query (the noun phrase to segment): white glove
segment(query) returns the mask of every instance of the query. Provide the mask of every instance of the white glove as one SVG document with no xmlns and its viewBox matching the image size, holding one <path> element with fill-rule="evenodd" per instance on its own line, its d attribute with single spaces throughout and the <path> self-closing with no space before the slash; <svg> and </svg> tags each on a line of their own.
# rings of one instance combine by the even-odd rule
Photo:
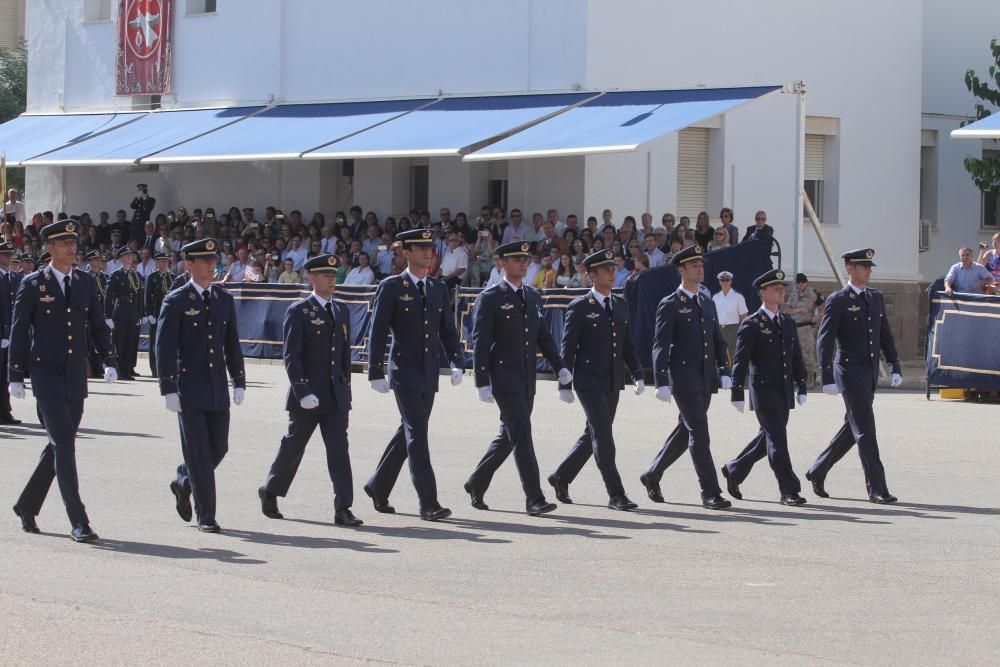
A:
<svg viewBox="0 0 1000 667">
<path fill-rule="evenodd" d="M 112 319 L 109 318 L 104 321 L 109 329 L 113 329 L 114 327 L 114 323 Z"/>
<path fill-rule="evenodd" d="M 561 389 L 559 392 L 559 399 L 566 403 L 571 404 L 575 401 L 572 391 L 567 389 Z"/>
<path fill-rule="evenodd" d="M 634 391 L 636 395 L 640 395 L 644 392 L 645 388 L 645 384 L 643 379 L 639 379 L 635 381 Z"/>
<path fill-rule="evenodd" d="M 458 386 L 462 381 L 464 370 L 453 365 L 451 367 L 451 382 L 452 386 Z"/>
<path fill-rule="evenodd" d="M 900 386 L 903 381 L 902 375 L 894 372 L 891 376 L 891 387 L 895 388 Z"/>
<path fill-rule="evenodd" d="M 180 403 L 179 394 L 175 393 L 171 393 L 164 396 L 166 408 L 171 412 L 178 413 L 182 411 Z"/>
<path fill-rule="evenodd" d="M 573 381 L 573 376 L 571 372 L 568 368 L 564 368 L 559 371 L 558 376 L 558 382 L 564 385 L 569 384 Z"/>
<path fill-rule="evenodd" d="M 663 386 L 657 388 L 655 393 L 656 399 L 669 403 L 671 402 L 672 390 L 670 386 Z"/>
<path fill-rule="evenodd" d="M 234 387 L 232 395 L 234 404 L 238 406 L 241 405 L 245 398 L 245 388 Z"/>
<path fill-rule="evenodd" d="M 745 401 L 732 401 L 731 404 L 739 413 L 743 414 L 745 411 Z"/>
<path fill-rule="evenodd" d="M 153 324 L 157 323 L 157 318 L 151 315 L 147 317 L 147 319 L 148 323 Z"/>
<path fill-rule="evenodd" d="M 732 386 L 732 380 L 730 376 L 723 375 L 720 379 L 720 388 L 723 390 L 730 390 Z"/>
<path fill-rule="evenodd" d="M 805 394 L 799 394 L 797 397 L 797 401 L 799 406 L 804 406 L 806 403 L 807 399 L 807 395 Z"/>
<path fill-rule="evenodd" d="M 141 326 L 141 325 L 145 319 L 146 318 L 139 318 L 141 319 L 137 320 L 137 326 Z"/>
<path fill-rule="evenodd" d="M 4 349 L 8 347 L 9 345 L 9 340 L 7 339 L 4 339 L 0 340 L 0 349 Z"/>
<path fill-rule="evenodd" d="M 15 398 L 20 399 L 24 399 L 26 394 L 25 389 L 24 383 L 20 382 L 11 382 L 8 387 L 10 395 Z"/>
<path fill-rule="evenodd" d="M 828 385 L 823 385 L 822 389 L 823 393 L 830 395 L 836 395 L 840 393 L 837 384 L 826 384 Z"/>
<path fill-rule="evenodd" d="M 112 367 L 106 367 L 104 370 L 104 381 L 108 383 L 115 383 L 118 379 L 118 375 L 116 369 Z"/>
<path fill-rule="evenodd" d="M 478 395 L 479 400 L 483 402 L 493 403 L 494 401 L 492 393 L 492 388 L 490 384 L 486 386 L 480 387 L 477 389 Z"/>
<path fill-rule="evenodd" d="M 371 380 L 370 384 L 371 388 L 376 391 L 383 394 L 390 392 L 390 386 L 388 380 L 384 379 Z"/>
<path fill-rule="evenodd" d="M 300 405 L 303 409 L 308 410 L 314 409 L 319 406 L 320 402 L 317 396 L 313 394 L 309 394 L 300 400 Z"/>
</svg>

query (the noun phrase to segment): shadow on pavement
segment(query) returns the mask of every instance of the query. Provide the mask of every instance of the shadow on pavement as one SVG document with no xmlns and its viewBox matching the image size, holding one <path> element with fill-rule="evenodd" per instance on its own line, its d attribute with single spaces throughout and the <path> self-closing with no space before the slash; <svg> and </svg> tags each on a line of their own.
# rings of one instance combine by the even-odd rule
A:
<svg viewBox="0 0 1000 667">
<path fill-rule="evenodd" d="M 430 525 L 404 526 L 395 527 L 391 526 L 371 525 L 366 518 L 366 525 L 355 529 L 360 533 L 369 533 L 387 537 L 395 537 L 428 540 L 464 540 L 476 543 L 489 544 L 508 544 L 509 540 L 488 537 L 486 535 L 459 530 L 450 530 Z M 284 520 L 303 524 L 344 529 L 332 523 L 303 519 L 289 519 Z M 457 525 L 453 518 L 436 524 L 439 526 Z M 417 515 L 398 513 L 394 516 L 403 516 L 417 518 Z"/>
<path fill-rule="evenodd" d="M 643 523 L 615 518 L 603 518 L 583 517 L 554 513 L 547 516 L 554 520 L 575 524 L 625 530 L 670 530 L 679 532 L 699 534 L 716 534 L 720 531 L 691 528 L 686 525 L 674 523 Z M 645 511 L 641 509 L 617 513 L 618 517 L 631 515 L 642 516 L 645 512 L 646 516 L 657 516 L 665 518 L 672 518 L 676 515 L 650 510 Z M 586 505 L 577 503 L 573 505 L 602 508 L 602 505 Z"/>
<path fill-rule="evenodd" d="M 904 516 L 913 516 L 921 518 L 950 519 L 955 517 L 931 516 L 920 512 L 937 512 L 961 514 L 986 515 L 1000 515 L 1000 508 L 963 506 L 957 505 L 948 505 L 926 504 L 903 502 L 898 502 L 891 505 L 878 508 L 841 508 L 846 511 L 865 512 L 876 514 L 886 512 L 896 512 Z M 869 504 L 869 501 L 856 498 L 847 498 L 831 497 L 831 500 Z M 908 512 L 901 512 L 898 508 L 914 511 Z"/>
<path fill-rule="evenodd" d="M 102 436 L 113 436 L 130 437 L 152 439 L 161 439 L 161 436 L 149 433 L 127 432 L 109 431 L 91 428 L 78 428 L 78 435 L 83 436 L 91 435 Z M 40 424 L 26 423 L 22 423 L 21 425 L 0 427 L 0 433 L 9 432 L 17 435 L 32 436 L 45 436 L 44 428 Z"/>
<path fill-rule="evenodd" d="M 621 540 L 632 539 L 627 536 L 601 533 L 587 528 L 580 528 L 557 525 L 552 522 L 565 518 L 559 515 L 551 513 L 536 517 L 529 517 L 525 513 L 506 510 L 491 510 L 487 511 L 473 510 L 478 514 L 511 514 L 524 517 L 525 523 L 515 523 L 487 520 L 476 518 L 457 518 L 453 517 L 447 521 L 457 525 L 488 531 L 533 535 L 558 536 L 574 536 L 605 540 Z"/>
<path fill-rule="evenodd" d="M 88 394 L 91 395 L 112 396 L 119 397 L 140 397 L 141 394 L 128 393 L 114 392 L 106 392 L 96 391 L 88 389 Z"/>
<path fill-rule="evenodd" d="M 206 559 L 233 564 L 266 564 L 267 561 L 250 558 L 244 554 L 226 549 L 207 548 L 195 549 L 166 545 L 106 539 L 102 539 L 93 544 L 93 548 L 101 550 L 171 559 Z"/>
<path fill-rule="evenodd" d="M 147 433 L 131 432 L 105 431 L 107 430 L 87 428 L 78 428 L 78 434 L 106 436 L 111 436 L 130 437 L 152 439 L 160 439 L 161 436 Z"/>
<path fill-rule="evenodd" d="M 380 547 L 369 543 L 352 540 L 329 537 L 318 537 L 274 534 L 243 530 L 226 528 L 222 530 L 221 536 L 232 536 L 251 543 L 274 546 L 283 546 L 310 549 L 347 549 L 367 553 L 398 553 L 397 550 Z M 303 521 L 299 523 L 308 523 Z"/>
<path fill-rule="evenodd" d="M 668 516 L 693 520 L 746 522 L 774 526 L 796 526 L 793 522 L 774 520 L 777 519 L 811 521 L 840 521 L 849 523 L 862 524 L 882 525 L 891 524 L 891 521 L 874 521 L 846 514 L 816 512 L 813 510 L 823 510 L 823 506 L 806 504 L 797 510 L 777 511 L 764 510 L 735 505 L 731 508 L 715 512 L 708 512 L 696 514 L 690 513 L 678 514 L 674 512 L 667 513 Z M 700 507 L 699 505 L 679 503 L 671 503 L 669 505 L 687 507 Z M 749 501 L 745 500 L 740 502 L 757 502 L 763 504 L 778 504 L 771 501 Z"/>
</svg>

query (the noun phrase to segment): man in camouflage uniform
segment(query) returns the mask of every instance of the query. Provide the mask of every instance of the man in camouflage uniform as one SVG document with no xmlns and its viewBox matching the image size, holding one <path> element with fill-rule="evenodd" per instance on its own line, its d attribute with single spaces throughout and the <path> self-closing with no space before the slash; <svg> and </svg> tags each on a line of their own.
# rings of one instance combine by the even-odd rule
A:
<svg viewBox="0 0 1000 667">
<path fill-rule="evenodd" d="M 795 289 L 789 291 L 781 311 L 791 316 L 795 320 L 804 362 L 807 373 L 807 386 L 815 385 L 817 374 L 816 339 L 816 318 L 814 314 L 816 306 L 817 295 L 814 289 L 809 286 L 807 275 L 798 272 L 795 279 Z"/>
</svg>

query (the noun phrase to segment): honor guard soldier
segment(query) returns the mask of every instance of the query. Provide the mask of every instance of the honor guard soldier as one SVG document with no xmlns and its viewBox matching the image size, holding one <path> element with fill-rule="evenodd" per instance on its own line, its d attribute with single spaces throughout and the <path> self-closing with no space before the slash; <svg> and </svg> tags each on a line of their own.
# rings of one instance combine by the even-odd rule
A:
<svg viewBox="0 0 1000 667">
<path fill-rule="evenodd" d="M 828 296 L 817 338 L 817 348 L 824 393 L 834 395 L 841 392 L 846 408 L 845 421 L 826 450 L 820 454 L 806 474 L 818 496 L 828 497 L 825 487 L 825 479 L 831 468 L 856 443 L 864 472 L 870 501 L 879 504 L 895 503 L 898 499 L 889 493 L 878 448 L 873 403 L 879 372 L 880 351 L 892 368 L 891 387 L 902 385 L 901 367 L 887 316 L 882 292 L 868 287 L 874 263 L 874 249 L 853 250 L 842 255 L 849 278 L 848 285 Z"/>
<path fill-rule="evenodd" d="M 292 304 L 285 313 L 283 329 L 283 353 L 285 369 L 290 381 L 286 402 L 289 419 L 288 433 L 282 438 L 277 454 L 264 483 L 258 490 L 264 515 L 276 519 L 284 518 L 277 507 L 277 497 L 286 495 L 294 478 L 308 442 L 318 425 L 326 448 L 327 466 L 334 492 L 334 520 L 337 525 L 359 526 L 363 523 L 350 510 L 353 503 L 353 483 L 348 444 L 348 422 L 351 405 L 351 347 L 350 314 L 346 304 L 334 298 L 339 262 L 335 255 L 325 254 L 309 259 L 304 266 L 314 291 L 309 296 Z"/>
<path fill-rule="evenodd" d="M 25 398 L 24 378 L 29 373 L 39 415 L 47 432 L 48 442 L 29 481 L 14 507 L 25 532 L 39 533 L 35 518 L 43 504 L 52 481 L 56 477 L 72 528 L 72 539 L 78 542 L 91 542 L 99 538 L 92 530 L 79 490 L 75 451 L 75 440 L 88 391 L 86 369 L 88 328 L 104 360 L 106 381 L 115 382 L 117 375 L 108 331 L 94 280 L 84 272 L 73 268 L 78 238 L 76 222 L 65 220 L 45 225 L 40 234 L 53 256 L 49 268 L 29 274 L 22 282 L 15 302 L 9 352 L 10 393 L 18 399 Z"/>
<path fill-rule="evenodd" d="M 613 424 L 621 392 L 625 385 L 626 368 L 635 385 L 636 395 L 644 391 L 643 374 L 633 341 L 628 307 L 624 299 L 612 295 L 616 273 L 615 257 L 611 251 L 600 251 L 586 257 L 583 263 L 593 283 L 592 291 L 573 300 L 567 308 L 561 350 L 563 363 L 572 370 L 573 386 L 560 387 L 560 398 L 567 403 L 573 402 L 572 389 L 576 391 L 587 420 L 584 432 L 555 472 L 547 479 L 556 490 L 557 500 L 571 504 L 568 488 L 592 454 L 602 476 L 609 498 L 608 507 L 617 510 L 631 510 L 637 507 L 626 495 L 615 461 L 616 451 L 613 435 Z"/>
<path fill-rule="evenodd" d="M 572 382 L 572 374 L 564 368 L 555 343 L 543 320 L 541 296 L 533 289 L 522 284 L 529 262 L 530 244 L 519 241 L 498 246 L 494 254 L 499 260 L 504 280 L 481 292 L 476 301 L 472 334 L 475 381 L 480 400 L 498 403 L 501 420 L 500 431 L 490 444 L 486 453 L 464 485 L 474 508 L 488 510 L 484 496 L 496 471 L 512 452 L 526 498 L 526 512 L 533 516 L 550 512 L 558 506 L 546 501 L 541 486 L 539 468 L 534 450 L 531 428 L 531 417 L 535 394 L 538 351 L 548 361 L 563 383 Z"/>
<path fill-rule="evenodd" d="M 788 450 L 786 427 L 790 409 L 806 402 L 807 376 L 799 343 L 795 318 L 779 312 L 785 297 L 785 274 L 779 270 L 772 270 L 758 277 L 753 283 L 762 303 L 761 308 L 743 321 L 738 332 L 733 367 L 732 404 L 742 414 L 745 408 L 745 389 L 749 387 L 750 409 L 754 411 L 760 425 L 759 433 L 736 458 L 722 466 L 721 473 L 727 481 L 727 489 L 734 498 L 743 499 L 739 487 L 755 463 L 766 456 L 778 482 L 781 504 L 795 506 L 807 502 L 799 495 L 801 485 L 793 470 Z"/>
<path fill-rule="evenodd" d="M 122 267 L 110 275 L 104 302 L 107 325 L 111 328 L 122 380 L 134 380 L 137 374 L 135 370 L 140 332 L 139 331 L 143 310 L 143 279 L 132 267 L 137 255 L 134 251 L 126 247 L 121 250 L 119 258 Z"/>
<path fill-rule="evenodd" d="M 157 329 L 157 317 L 160 311 L 164 299 L 169 292 L 173 279 L 168 271 L 169 265 L 169 256 L 162 252 L 154 254 L 157 270 L 146 277 L 144 291 L 144 310 L 146 314 L 146 319 L 149 324 L 148 353 L 152 377 L 157 377 L 155 347 L 155 341 Z"/>
<path fill-rule="evenodd" d="M 187 522 L 193 518 L 190 497 L 193 493 L 199 530 L 206 532 L 220 532 L 216 518 L 216 492 L 214 471 L 227 453 L 230 418 L 226 373 L 227 368 L 233 384 L 232 398 L 237 407 L 244 401 L 246 381 L 233 300 L 229 293 L 211 283 L 218 257 L 218 242 L 214 239 L 203 239 L 186 245 L 181 250 L 193 276 L 185 286 L 168 294 L 159 313 L 156 347 L 160 393 L 164 396 L 167 409 L 178 414 L 184 463 L 178 466 L 176 479 L 170 483 L 178 514 Z"/>
<path fill-rule="evenodd" d="M 51 259 L 51 255 L 49 251 L 44 251 L 39 257 L 37 265 L 37 269 L 41 270 L 45 268 L 49 265 Z"/>
<path fill-rule="evenodd" d="M 156 204 L 156 199 L 148 195 L 148 186 L 145 184 L 137 184 L 137 195 L 130 204 L 130 208 L 134 211 L 131 221 L 128 228 L 128 240 L 132 241 L 136 240 L 141 242 L 144 235 L 145 223 L 149 221 Z"/>
<path fill-rule="evenodd" d="M 451 516 L 451 510 L 439 505 L 435 478 L 429 455 L 428 424 L 438 386 L 441 346 L 450 360 L 452 385 L 459 385 L 463 374 L 462 350 L 449 305 L 448 290 L 444 283 L 427 275 L 434 258 L 432 231 L 425 229 L 414 229 L 398 233 L 395 238 L 401 243 L 408 267 L 403 273 L 382 279 L 375 294 L 369 340 L 369 382 L 374 390 L 384 394 L 393 389 L 401 418 L 401 424 L 387 446 L 377 467 L 363 489 L 373 500 L 376 511 L 390 514 L 396 510 L 388 503 L 388 498 L 404 463 L 408 457 L 412 480 L 419 498 L 421 518 L 432 522 Z M 385 359 L 388 333 L 392 335 L 387 369 Z"/>
<path fill-rule="evenodd" d="M 15 277 L 10 265 L 15 252 L 13 245 L 5 242 L 0 242 L 0 425 L 16 425 L 22 422 L 13 416 L 8 387 L 8 347 L 12 322 L 13 306 L 16 287 L 20 280 Z"/>
<path fill-rule="evenodd" d="M 690 451 L 701 489 L 702 505 L 709 509 L 724 509 L 731 506 L 731 502 L 722 497 L 711 453 L 707 414 L 712 396 L 720 388 L 727 391 L 732 385 L 727 364 L 727 350 L 712 299 L 698 292 L 704 277 L 703 250 L 699 244 L 679 251 L 671 259 L 680 274 L 681 284 L 675 292 L 667 296 L 659 303 L 656 315 L 652 359 L 658 399 L 669 403 L 672 397 L 676 399 L 679 415 L 679 423 L 640 480 L 653 502 L 665 502 L 659 485 L 664 470 L 677 460 L 686 449 Z"/>
<path fill-rule="evenodd" d="M 91 250 L 86 256 L 90 271 L 90 275 L 94 278 L 100 301 L 104 304 L 109 276 L 103 271 L 105 258 L 98 250 Z M 92 334 L 88 332 L 88 357 L 90 365 L 90 377 L 95 378 L 101 378 L 101 357 L 93 338 Z"/>
</svg>

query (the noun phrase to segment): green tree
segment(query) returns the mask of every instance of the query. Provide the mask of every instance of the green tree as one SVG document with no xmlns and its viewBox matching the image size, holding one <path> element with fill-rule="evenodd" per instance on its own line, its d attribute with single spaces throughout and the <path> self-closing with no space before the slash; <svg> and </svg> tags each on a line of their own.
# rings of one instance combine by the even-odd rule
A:
<svg viewBox="0 0 1000 667">
<path fill-rule="evenodd" d="M 23 41 L 19 46 L 11 50 L 0 48 L 0 123 L 6 122 L 16 117 L 25 111 L 26 107 L 27 85 L 27 47 Z M 8 187 L 17 188 L 20 192 L 24 192 L 24 168 L 16 168 L 7 170 L 7 179 Z"/>
<path fill-rule="evenodd" d="M 994 61 L 988 70 L 988 77 L 982 79 L 970 68 L 965 74 L 965 86 L 980 101 L 975 104 L 975 120 L 961 123 L 965 125 L 987 117 L 995 112 L 983 103 L 987 103 L 995 109 L 1000 108 L 1000 43 L 997 38 L 992 38 L 990 45 L 991 53 Z M 1000 196 L 1000 156 L 990 156 L 979 159 L 969 156 L 964 161 L 964 165 L 976 185 L 982 192 Z M 1000 208 L 998 208 L 997 219 L 1000 224 Z"/>
</svg>

